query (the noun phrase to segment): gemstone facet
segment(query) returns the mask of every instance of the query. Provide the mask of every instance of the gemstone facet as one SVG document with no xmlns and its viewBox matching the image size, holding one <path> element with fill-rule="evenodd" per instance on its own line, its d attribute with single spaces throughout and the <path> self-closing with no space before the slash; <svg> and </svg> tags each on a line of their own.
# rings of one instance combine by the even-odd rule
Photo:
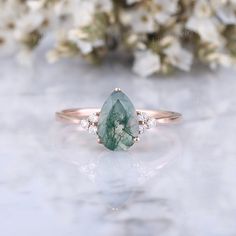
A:
<svg viewBox="0 0 236 236">
<path fill-rule="evenodd" d="M 98 128 L 97 132 L 100 140 L 102 144 L 106 147 L 111 150 L 126 150 L 134 144 L 135 140 L 138 136 L 139 132 L 139 125 L 136 111 L 132 103 L 129 99 L 124 93 L 119 90 L 115 90 L 108 98 L 104 104 L 99 115 Z"/>
</svg>

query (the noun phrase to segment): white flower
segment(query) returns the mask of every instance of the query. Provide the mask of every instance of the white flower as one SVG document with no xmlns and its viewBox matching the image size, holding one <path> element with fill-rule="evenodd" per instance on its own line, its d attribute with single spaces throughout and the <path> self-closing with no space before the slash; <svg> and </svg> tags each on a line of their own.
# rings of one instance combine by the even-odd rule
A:
<svg viewBox="0 0 236 236">
<path fill-rule="evenodd" d="M 224 42 L 223 38 L 222 38 L 217 29 L 217 24 L 213 19 L 209 18 L 200 18 L 193 16 L 188 21 L 186 25 L 186 28 L 195 32 L 198 33 L 202 40 L 202 41 L 212 43 L 216 45 L 222 45 Z"/>
<path fill-rule="evenodd" d="M 88 37 L 87 33 L 80 29 L 81 28 L 78 28 L 74 29 L 70 29 L 67 34 L 69 40 L 74 41 L 72 42 L 76 42 L 79 38 L 81 40 L 83 40 L 81 39 L 86 40 Z M 62 37 L 66 36 L 63 33 Z"/>
<path fill-rule="evenodd" d="M 26 14 L 22 17 L 16 22 L 16 29 L 14 33 L 15 38 L 18 40 L 24 39 L 27 34 L 30 33 L 36 29 L 40 28 L 45 18 L 44 19 L 44 15 L 39 12 L 28 12 L 30 13 Z"/>
<path fill-rule="evenodd" d="M 208 0 L 197 0 L 199 1 L 195 1 L 194 12 L 194 16 L 197 17 L 201 18 L 210 17 L 212 14 L 212 10 L 211 5 L 210 5 Z"/>
<path fill-rule="evenodd" d="M 125 25 L 130 26 L 135 33 L 151 33 L 155 31 L 157 27 L 155 27 L 155 22 L 153 16 L 147 11 L 143 8 L 137 8 L 139 9 L 127 11 L 122 13 L 121 18 L 122 23 Z"/>
<path fill-rule="evenodd" d="M 159 71 L 160 67 L 160 59 L 159 55 L 156 54 L 149 50 L 145 51 L 139 51 L 135 53 L 135 59 L 133 67 L 133 71 L 139 75 L 143 77 L 146 77 L 153 74 L 154 73 Z"/>
<path fill-rule="evenodd" d="M 70 30 L 68 33 L 68 39 L 76 44 L 77 46 L 80 50 L 82 54 L 90 54 L 88 53 L 92 52 L 93 48 L 92 43 L 88 41 L 87 42 L 85 37 L 85 39 L 83 39 L 83 35 L 80 35 L 80 31 L 76 30 Z"/>
<path fill-rule="evenodd" d="M 112 11 L 113 11 L 113 2 L 110 0 L 96 0 L 96 5 L 99 6 L 99 10 L 104 12 L 108 12 L 108 13 Z"/>
<path fill-rule="evenodd" d="M 192 54 L 188 51 L 186 49 L 182 48 L 178 41 L 174 42 L 169 46 L 169 47 L 164 50 L 165 55 L 168 57 L 168 61 L 174 66 L 180 69 L 185 71 L 189 71 L 191 67 L 193 58 Z"/>
<path fill-rule="evenodd" d="M 88 26 L 86 25 L 92 24 L 94 14 L 96 9 L 95 2 L 92 0 L 73 0 L 75 1 L 71 1 L 71 12 L 73 17 L 74 25 L 74 26 L 79 27 Z"/>
<path fill-rule="evenodd" d="M 231 66 L 233 62 L 232 58 L 228 55 L 224 53 L 220 52 L 215 52 L 207 56 L 207 58 L 206 58 L 209 62 L 210 67 L 213 69 L 214 69 L 219 65 L 226 67 L 227 67 Z"/>
<path fill-rule="evenodd" d="M 197 0 L 194 9 L 194 13 L 189 19 L 186 24 L 186 28 L 195 32 L 198 33 L 202 41 L 211 43 L 215 45 L 220 45 L 224 44 L 224 41 L 219 32 L 219 27 L 220 27 L 219 23 L 216 19 L 211 16 L 212 14 L 212 10 L 210 6 L 208 1 L 204 0 L 199 0 L 198 2 Z"/>
<path fill-rule="evenodd" d="M 84 55 L 91 53 L 95 47 L 96 48 L 103 46 L 104 44 L 103 40 L 97 40 L 93 42 L 92 42 L 81 40 L 78 39 L 76 42 L 76 43 L 82 54 L 86 54 Z"/>
<path fill-rule="evenodd" d="M 235 7 L 236 9 L 236 0 L 210 0 L 211 5 L 217 16 L 223 23 L 227 25 L 228 24 L 236 24 Z"/>
<path fill-rule="evenodd" d="M 231 57 L 229 55 L 222 53 L 218 55 L 218 60 L 220 65 L 227 67 L 233 66 L 232 65 L 233 61 Z"/>
<path fill-rule="evenodd" d="M 70 30 L 68 34 L 68 39 L 73 42 L 76 43 L 77 47 L 80 49 L 81 53 L 86 55 L 87 54 L 91 53 L 93 51 L 93 47 L 94 48 L 100 47 L 104 45 L 104 41 L 101 39 L 99 39 L 92 41 L 87 40 L 86 35 L 87 34 L 83 34 L 80 30 L 73 29 L 75 30 Z"/>
<path fill-rule="evenodd" d="M 93 48 L 93 47 L 92 43 L 82 40 L 77 40 L 76 42 L 78 47 L 80 50 L 82 54 L 88 54 L 92 52 Z"/>
<path fill-rule="evenodd" d="M 26 2 L 27 6 L 32 10 L 38 10 L 42 8 L 45 2 L 41 0 L 36 0 L 38 1 L 33 0 L 29 0 L 27 1 Z"/>
<path fill-rule="evenodd" d="M 73 6 L 74 0 L 72 1 L 63 0 L 55 2 L 55 4 L 53 8 L 54 12 L 55 12 L 56 16 L 60 16 L 72 14 L 73 10 Z"/>
<path fill-rule="evenodd" d="M 227 5 L 228 6 L 221 6 L 216 9 L 216 13 L 219 18 L 220 18 L 223 23 L 227 25 L 228 24 L 236 24 L 236 22 L 235 9 L 234 9 L 231 7 Z"/>
<path fill-rule="evenodd" d="M 155 18 L 158 23 L 162 24 L 166 23 L 169 18 L 175 13 L 176 13 L 177 9 L 178 1 L 176 0 L 164 0 L 166 1 L 160 0 L 155 0 L 154 3 L 156 4 L 157 8 L 157 13 L 155 14 Z"/>
</svg>

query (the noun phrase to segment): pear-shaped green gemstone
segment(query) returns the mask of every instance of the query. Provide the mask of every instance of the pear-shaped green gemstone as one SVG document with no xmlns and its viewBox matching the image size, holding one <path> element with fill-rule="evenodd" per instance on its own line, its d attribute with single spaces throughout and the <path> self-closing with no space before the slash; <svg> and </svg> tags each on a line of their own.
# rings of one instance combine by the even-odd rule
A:
<svg viewBox="0 0 236 236">
<path fill-rule="evenodd" d="M 99 116 L 98 127 L 98 135 L 101 142 L 104 146 L 111 150 L 126 150 L 134 144 L 134 140 L 138 135 L 139 129 L 137 115 L 136 111 L 133 104 L 130 100 L 123 92 L 119 91 L 114 91 L 108 98 L 105 102 L 102 108 Z"/>
</svg>

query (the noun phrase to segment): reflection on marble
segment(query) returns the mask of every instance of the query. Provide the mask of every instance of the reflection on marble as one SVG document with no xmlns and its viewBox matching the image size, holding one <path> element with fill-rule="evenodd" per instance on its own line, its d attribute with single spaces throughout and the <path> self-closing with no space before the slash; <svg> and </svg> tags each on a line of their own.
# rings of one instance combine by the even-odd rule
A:
<svg viewBox="0 0 236 236">
<path fill-rule="evenodd" d="M 174 161 L 181 156 L 181 144 L 179 140 L 178 134 L 174 132 L 174 129 L 169 129 L 166 127 L 158 127 L 156 132 L 147 132 L 140 143 L 136 143 L 137 147 L 132 149 L 128 152 L 114 152 L 107 150 L 103 147 L 99 147 L 95 138 L 88 137 L 88 132 L 78 131 L 76 126 L 60 126 L 53 131 L 61 138 L 57 140 L 57 150 L 58 156 L 56 156 L 56 160 L 63 160 L 66 164 L 70 164 L 81 173 L 83 174 L 95 184 L 98 191 L 104 199 L 107 199 L 107 205 L 114 209 L 118 209 L 124 205 L 130 200 L 133 194 L 139 186 L 157 175 L 169 163 Z M 84 144 L 88 147 L 83 154 L 80 151 Z M 64 149 L 63 156 L 58 151 L 62 148 Z"/>
<path fill-rule="evenodd" d="M 236 134 L 236 88 L 235 71 L 225 70 L 214 73 L 205 69 L 198 69 L 192 74 L 177 73 L 174 78 L 144 79 L 136 78 L 125 65 L 109 60 L 100 69 L 83 63 L 65 61 L 55 65 L 48 65 L 42 60 L 37 60 L 32 69 L 19 67 L 11 58 L 1 58 L 0 63 L 0 103 L 1 109 L 0 126 L 0 231 L 2 236 L 49 236 L 53 235 L 62 236 L 111 236 L 154 236 L 158 235 L 167 236 L 231 236 L 236 235 L 236 186 L 236 150 L 235 146 Z M 132 147 L 129 152 L 116 153 L 107 151 L 103 146 L 96 143 L 96 139 L 85 132 L 79 132 L 75 126 L 66 126 L 56 123 L 54 119 L 54 112 L 68 107 L 101 106 L 106 96 L 115 87 L 121 87 L 135 103 L 136 108 L 159 108 L 179 111 L 184 114 L 184 120 L 180 125 L 161 126 L 144 134 L 139 142 Z"/>
</svg>

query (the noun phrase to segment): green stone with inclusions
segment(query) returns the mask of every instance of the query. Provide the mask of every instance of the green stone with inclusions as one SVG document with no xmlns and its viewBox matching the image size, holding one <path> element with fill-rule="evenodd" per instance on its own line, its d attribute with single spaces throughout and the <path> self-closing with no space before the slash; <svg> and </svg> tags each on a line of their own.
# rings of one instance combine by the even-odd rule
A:
<svg viewBox="0 0 236 236">
<path fill-rule="evenodd" d="M 98 127 L 98 135 L 100 140 L 103 145 L 109 149 L 114 151 L 125 150 L 129 149 L 134 143 L 134 139 L 138 136 L 139 129 L 137 115 L 136 111 L 132 103 L 129 99 L 123 92 L 119 91 L 114 91 L 108 98 L 104 104 L 102 108 L 99 116 Z"/>
</svg>

